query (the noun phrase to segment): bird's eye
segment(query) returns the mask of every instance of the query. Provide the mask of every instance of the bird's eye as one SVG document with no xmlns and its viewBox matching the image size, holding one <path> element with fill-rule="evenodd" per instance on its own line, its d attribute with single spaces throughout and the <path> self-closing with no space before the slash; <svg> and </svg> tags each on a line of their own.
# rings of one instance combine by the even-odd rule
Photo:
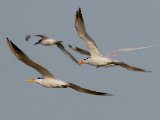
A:
<svg viewBox="0 0 160 120">
<path fill-rule="evenodd" d="M 39 77 L 36 79 L 43 79 L 43 77 Z"/>
<path fill-rule="evenodd" d="M 86 60 L 90 57 L 88 57 L 83 60 Z"/>
</svg>

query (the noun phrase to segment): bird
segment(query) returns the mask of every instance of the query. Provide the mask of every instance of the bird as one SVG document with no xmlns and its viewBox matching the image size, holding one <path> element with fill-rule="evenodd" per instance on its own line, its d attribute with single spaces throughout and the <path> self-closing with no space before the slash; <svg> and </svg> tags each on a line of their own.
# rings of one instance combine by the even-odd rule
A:
<svg viewBox="0 0 160 120">
<path fill-rule="evenodd" d="M 64 41 L 60 41 L 47 37 L 49 36 L 43 35 L 36 35 L 34 36 L 40 37 L 40 41 L 39 39 L 38 42 L 37 42 L 33 45 L 37 45 L 40 44 L 46 46 L 51 46 L 55 45 L 66 55 L 70 58 L 77 64 L 78 64 L 78 60 L 69 52 L 68 52 L 62 43 Z"/>
<path fill-rule="evenodd" d="M 33 61 L 19 48 L 8 38 L 6 38 L 8 46 L 12 52 L 16 57 L 19 60 L 25 64 L 31 67 L 37 71 L 43 76 L 41 77 L 40 77 L 32 79 L 27 80 L 27 82 L 32 83 L 37 83 L 47 88 L 72 88 L 72 89 L 80 92 L 94 95 L 107 96 L 112 96 L 112 94 L 101 92 L 99 92 L 91 90 L 84 88 L 81 87 L 72 83 L 66 82 L 56 78 L 53 74 L 44 67 Z"/>
<path fill-rule="evenodd" d="M 138 72 L 143 72 L 141 73 L 148 72 L 152 72 L 141 68 L 136 67 L 126 64 L 126 63 L 115 60 L 112 59 L 112 57 L 121 52 L 125 51 L 129 51 L 137 49 L 149 48 L 148 47 L 134 48 L 120 49 L 122 50 L 115 51 L 110 54 L 109 53 L 109 57 L 106 56 L 101 53 L 96 44 L 94 40 L 90 37 L 86 31 L 84 22 L 81 10 L 81 8 L 80 8 L 76 11 L 75 18 L 75 25 L 74 25 L 76 29 L 78 35 L 85 44 L 86 46 L 89 50 L 89 52 L 80 48 L 74 48 L 70 45 L 68 46 L 72 49 L 82 54 L 88 55 L 88 57 L 84 59 L 79 61 L 78 64 L 87 64 L 98 67 L 108 67 L 119 66 L 124 68 L 130 70 Z M 150 45 L 149 47 L 151 47 Z"/>
</svg>

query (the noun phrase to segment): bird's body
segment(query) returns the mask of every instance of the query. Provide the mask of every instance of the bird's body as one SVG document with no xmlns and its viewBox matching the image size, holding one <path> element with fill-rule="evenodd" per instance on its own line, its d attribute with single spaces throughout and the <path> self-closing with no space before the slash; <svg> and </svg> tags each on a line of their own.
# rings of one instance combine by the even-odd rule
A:
<svg viewBox="0 0 160 120">
<path fill-rule="evenodd" d="M 44 45 L 45 46 L 51 46 L 56 44 L 60 41 L 57 41 L 53 39 L 44 39 L 46 40 L 42 40 L 40 44 Z"/>
<path fill-rule="evenodd" d="M 81 11 L 81 9 L 79 8 L 76 13 L 75 18 L 75 27 L 78 35 L 85 44 L 86 46 L 89 50 L 89 52 L 80 48 L 76 47 L 77 48 L 73 48 L 70 44 L 69 47 L 79 53 L 84 54 L 90 56 L 86 58 L 85 59 L 78 62 L 80 64 L 88 64 L 94 66 L 100 67 L 104 67 L 117 66 L 118 65 L 129 70 L 131 70 L 139 72 L 151 72 L 143 69 L 128 65 L 128 64 L 114 60 L 111 58 L 116 54 L 111 54 L 110 57 L 107 57 L 105 56 L 101 53 L 93 39 L 90 37 L 86 31 L 83 18 Z M 142 48 L 132 48 L 126 49 L 124 50 L 123 48 L 124 51 L 127 50 L 125 51 L 147 48 L 149 47 L 140 47 Z M 117 51 L 115 52 L 119 52 L 121 51 Z M 148 46 L 150 47 L 152 46 Z"/>
<path fill-rule="evenodd" d="M 59 41 L 52 38 L 50 38 L 44 35 L 34 35 L 40 37 L 41 39 L 37 42 L 33 45 L 35 45 L 40 44 L 46 46 L 50 46 L 55 45 L 62 42 L 63 41 Z"/>
<path fill-rule="evenodd" d="M 25 64 L 33 68 L 39 72 L 43 77 L 41 77 L 34 79 L 30 79 L 26 81 L 32 83 L 37 83 L 45 87 L 50 88 L 68 88 L 68 87 L 80 92 L 81 92 L 94 95 L 100 95 L 104 96 L 105 95 L 110 96 L 112 95 L 108 93 L 98 92 L 91 90 L 83 88 L 72 83 L 69 83 L 58 79 L 50 72 L 45 68 L 42 66 L 33 61 L 22 51 L 13 43 L 7 38 L 7 42 L 10 49 L 16 57 L 18 59 L 21 61 Z"/>
<path fill-rule="evenodd" d="M 99 66 L 97 67 L 104 66 L 108 66 L 109 65 L 110 66 L 109 62 L 110 64 L 112 61 L 112 60 L 102 56 L 96 56 L 94 57 L 88 57 L 84 59 L 84 60 L 79 62 L 79 64 L 89 64 L 93 66 Z"/>
<path fill-rule="evenodd" d="M 42 78 L 38 78 L 36 79 L 31 79 L 30 82 L 32 81 L 37 83 L 45 87 L 50 88 L 66 88 L 64 87 L 68 85 L 69 84 L 61 80 L 59 80 L 52 78 L 44 78 L 46 79 Z"/>
<path fill-rule="evenodd" d="M 64 41 L 59 41 L 52 38 L 50 38 L 44 35 L 34 35 L 40 37 L 40 40 L 33 45 L 35 45 L 40 44 L 46 46 L 54 46 L 55 45 L 66 55 L 76 63 L 78 63 L 78 61 L 71 53 L 67 51 L 62 43 Z"/>
</svg>

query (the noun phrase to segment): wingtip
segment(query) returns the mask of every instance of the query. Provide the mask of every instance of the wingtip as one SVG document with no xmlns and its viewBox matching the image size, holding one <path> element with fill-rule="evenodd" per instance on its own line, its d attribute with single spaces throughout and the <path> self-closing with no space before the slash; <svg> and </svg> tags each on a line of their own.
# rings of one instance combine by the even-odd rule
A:
<svg viewBox="0 0 160 120">
<path fill-rule="evenodd" d="M 10 41 L 8 37 L 5 38 L 7 39 L 5 40 Z"/>
<path fill-rule="evenodd" d="M 11 40 L 7 37 L 6 38 L 6 39 L 8 43 L 9 44 L 13 44 Z"/>
<path fill-rule="evenodd" d="M 36 34 L 36 35 L 33 36 L 41 37 L 44 36 L 40 34 Z"/>
<path fill-rule="evenodd" d="M 103 95 L 105 96 L 113 96 L 113 94 L 107 93 L 105 94 Z"/>
<path fill-rule="evenodd" d="M 31 34 L 29 34 L 25 36 L 25 40 L 28 41 L 29 41 L 30 37 L 31 39 Z"/>
<path fill-rule="evenodd" d="M 71 49 L 73 49 L 73 46 L 69 44 L 68 43 L 68 47 Z"/>
<path fill-rule="evenodd" d="M 39 34 L 35 34 L 37 35 L 33 35 L 39 37 L 41 36 Z"/>
<path fill-rule="evenodd" d="M 148 73 L 152 73 L 152 71 L 144 71 Z"/>
<path fill-rule="evenodd" d="M 80 6 L 78 9 L 79 13 L 81 10 Z"/>
<path fill-rule="evenodd" d="M 79 8 L 76 12 L 75 18 L 77 19 L 81 19 L 83 22 L 82 11 L 81 13 L 81 8 L 79 6 Z"/>
</svg>

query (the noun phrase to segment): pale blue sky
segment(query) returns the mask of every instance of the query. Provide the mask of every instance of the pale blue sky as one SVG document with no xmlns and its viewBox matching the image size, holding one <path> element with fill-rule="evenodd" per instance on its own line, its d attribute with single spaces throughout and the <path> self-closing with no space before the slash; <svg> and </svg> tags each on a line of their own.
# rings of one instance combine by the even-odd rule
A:
<svg viewBox="0 0 160 120">
<path fill-rule="evenodd" d="M 120 67 L 106 68 L 108 69 L 100 68 L 97 69 L 91 66 L 87 65 L 80 67 L 77 65 L 64 55 L 63 55 L 59 49 L 55 47 L 33 46 L 37 39 L 35 36 L 28 42 L 24 41 L 25 34 L 44 34 L 56 39 L 64 41 L 65 46 L 69 43 L 80 47 L 85 48 L 84 44 L 78 37 L 74 27 L 74 16 L 77 9 L 81 7 L 87 31 L 95 41 L 102 52 L 106 54 L 110 51 L 117 49 L 131 47 L 138 47 L 152 45 L 160 45 L 160 9 L 158 0 L 26 0 L 0 0 L 0 37 L 1 41 L 0 46 L 0 53 L 1 57 L 0 68 L 1 73 L 0 96 L 0 119 L 7 120 L 11 119 L 16 120 L 46 120 L 50 119 L 59 120 L 63 119 L 78 120 L 152 120 L 150 119 L 156 120 L 160 119 L 160 81 L 159 77 L 160 73 L 160 63 L 159 65 L 160 57 L 159 52 L 160 48 L 156 47 L 122 54 L 116 58 L 129 64 L 153 71 L 152 73 L 144 74 L 128 71 Z M 65 81 L 72 82 L 85 88 L 111 93 L 115 96 L 107 97 L 94 96 L 77 92 L 70 89 L 48 89 L 36 84 L 29 84 L 24 81 L 27 79 L 41 76 L 36 71 L 17 60 L 7 47 L 5 37 L 8 37 L 32 59 L 50 70 L 57 77 Z M 86 57 L 75 53 L 70 50 L 77 59 L 82 59 Z"/>
</svg>

